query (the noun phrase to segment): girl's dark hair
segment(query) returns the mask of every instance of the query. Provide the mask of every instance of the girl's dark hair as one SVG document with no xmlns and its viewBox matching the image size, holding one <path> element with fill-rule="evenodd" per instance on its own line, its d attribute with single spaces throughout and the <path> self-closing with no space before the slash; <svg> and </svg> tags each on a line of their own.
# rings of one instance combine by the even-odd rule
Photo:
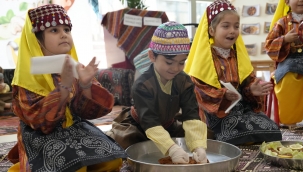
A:
<svg viewBox="0 0 303 172">
<path fill-rule="evenodd" d="M 2 67 L 0 65 L 0 73 L 3 73 L 4 71 Z"/>
<path fill-rule="evenodd" d="M 44 44 L 44 34 L 43 33 L 45 32 L 41 31 L 38 31 L 40 32 L 36 32 L 35 35 L 37 39 L 38 39 L 41 44 Z"/>
<path fill-rule="evenodd" d="M 175 55 L 165 55 L 156 53 L 153 51 L 152 51 L 154 56 L 155 56 L 156 59 L 158 55 L 162 55 L 167 59 L 171 59 L 177 56 Z"/>
</svg>

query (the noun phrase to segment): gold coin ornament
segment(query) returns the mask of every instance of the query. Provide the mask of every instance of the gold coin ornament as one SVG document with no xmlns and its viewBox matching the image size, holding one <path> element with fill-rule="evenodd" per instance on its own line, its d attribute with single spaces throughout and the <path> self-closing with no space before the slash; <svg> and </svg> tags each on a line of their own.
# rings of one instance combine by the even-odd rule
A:
<svg viewBox="0 0 303 172">
<path fill-rule="evenodd" d="M 220 69 L 225 70 L 225 67 L 223 66 L 220 67 L 222 68 Z"/>
<path fill-rule="evenodd" d="M 296 51 L 299 53 L 303 52 L 302 51 L 302 48 L 300 48 Z"/>
</svg>

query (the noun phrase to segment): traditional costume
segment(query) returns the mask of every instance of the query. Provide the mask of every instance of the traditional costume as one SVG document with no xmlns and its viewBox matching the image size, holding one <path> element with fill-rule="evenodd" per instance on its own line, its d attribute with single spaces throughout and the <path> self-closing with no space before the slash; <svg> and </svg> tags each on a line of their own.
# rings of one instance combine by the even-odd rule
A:
<svg viewBox="0 0 303 172">
<path fill-rule="evenodd" d="M 60 81 L 61 79 L 59 74 L 46 74 L 34 75 L 30 73 L 30 64 L 31 58 L 36 57 L 43 56 L 40 46 L 35 35 L 36 32 L 44 31 L 46 28 L 63 24 L 72 27 L 71 22 L 63 7 L 56 5 L 45 5 L 28 11 L 24 28 L 22 32 L 17 66 L 15 72 L 12 84 L 13 86 L 13 111 L 20 119 L 20 124 L 17 135 L 18 139 L 17 144 L 9 153 L 9 158 L 14 164 L 8 171 L 28 171 L 43 172 L 47 171 L 54 172 L 66 171 L 67 172 L 80 170 L 85 171 L 93 168 L 97 171 L 108 171 L 116 169 L 122 164 L 122 159 L 127 157 L 125 151 L 113 140 L 107 136 L 97 127 L 85 119 L 93 119 L 101 117 L 109 113 L 113 107 L 114 101 L 113 96 L 94 79 L 92 83 L 91 90 L 93 93 L 91 99 L 87 98 L 75 78 L 70 91 L 70 97 L 63 103 L 62 108 L 59 108 L 60 95 Z M 77 60 L 77 55 L 74 45 L 68 54 L 75 60 Z"/>
<path fill-rule="evenodd" d="M 281 124 L 290 125 L 295 125 L 303 120 L 303 100 L 303 45 L 302 38 L 295 41 L 291 43 L 284 42 L 284 37 L 288 32 L 294 28 L 296 33 L 302 32 L 303 27 L 299 28 L 300 23 L 303 21 L 303 15 L 292 12 L 287 4 L 285 4 L 285 0 L 280 0 L 277 8 L 271 23 L 270 31 L 266 39 L 265 48 L 267 53 L 271 59 L 277 62 L 277 68 L 274 74 L 275 85 L 274 90 L 278 100 L 279 112 L 279 119 Z"/>
<path fill-rule="evenodd" d="M 213 130 L 216 139 L 222 141 L 237 145 L 252 142 L 258 142 L 280 140 L 282 139 L 281 133 L 277 125 L 262 112 L 262 101 L 263 97 L 259 97 L 253 96 L 250 90 L 250 85 L 254 82 L 256 78 L 253 72 L 253 68 L 243 42 L 240 34 L 232 48 L 228 49 L 223 49 L 212 45 L 214 40 L 209 36 L 208 29 L 213 19 L 221 12 L 227 10 L 236 10 L 234 6 L 228 1 L 224 0 L 217 0 L 210 4 L 207 8 L 196 32 L 189 56 L 184 70 L 191 76 L 195 86 L 195 92 L 198 100 L 200 111 L 206 114 L 208 127 Z M 238 91 L 242 95 L 242 99 L 234 106 L 228 114 L 224 111 L 231 105 L 231 101 L 227 100 L 225 97 L 226 88 L 220 84 L 220 80 L 226 83 L 230 82 Z"/>
<path fill-rule="evenodd" d="M 167 154 L 170 147 L 175 144 L 171 137 L 185 137 L 187 146 L 191 152 L 198 147 L 206 148 L 207 136 L 207 127 L 205 123 L 205 118 L 200 119 L 196 97 L 194 93 L 194 86 L 189 76 L 182 71 L 164 85 L 160 80 L 160 76 L 155 69 L 153 64 L 136 80 L 132 88 L 132 94 L 135 105 L 120 114 L 113 124 L 113 128 L 107 134 L 114 138 L 124 148 L 141 141 L 152 140 L 163 154 Z M 189 54 L 190 42 L 188 37 L 186 28 L 184 26 L 174 22 L 168 22 L 159 26 L 156 30 L 153 36 L 149 47 L 151 51 L 160 55 L 170 55 Z"/>
</svg>

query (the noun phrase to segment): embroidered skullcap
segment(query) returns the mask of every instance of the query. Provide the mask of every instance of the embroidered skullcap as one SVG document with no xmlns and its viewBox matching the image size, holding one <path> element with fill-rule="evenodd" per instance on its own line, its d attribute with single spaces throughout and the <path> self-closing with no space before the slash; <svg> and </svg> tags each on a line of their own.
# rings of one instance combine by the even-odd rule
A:
<svg viewBox="0 0 303 172">
<path fill-rule="evenodd" d="M 227 10 L 232 10 L 236 11 L 236 8 L 227 0 L 215 0 L 213 3 L 208 6 L 206 12 L 207 10 L 208 22 L 209 26 L 210 24 L 215 17 L 221 12 Z"/>
<path fill-rule="evenodd" d="M 32 32 L 37 33 L 35 32 L 43 31 L 47 28 L 49 27 L 53 27 L 62 24 L 69 26 L 71 30 L 72 26 L 71 21 L 65 10 L 62 6 L 54 4 L 49 4 L 47 5 L 41 6 L 34 9 L 29 10 L 29 12 L 28 12 L 33 28 L 32 27 Z"/>
<path fill-rule="evenodd" d="M 173 21 L 169 21 L 169 22 L 164 23 L 157 27 L 157 29 L 155 30 L 150 43 L 149 48 L 154 52 L 158 54 L 169 55 L 188 54 L 190 49 L 190 39 L 188 38 L 188 34 L 187 30 L 183 25 Z"/>
</svg>

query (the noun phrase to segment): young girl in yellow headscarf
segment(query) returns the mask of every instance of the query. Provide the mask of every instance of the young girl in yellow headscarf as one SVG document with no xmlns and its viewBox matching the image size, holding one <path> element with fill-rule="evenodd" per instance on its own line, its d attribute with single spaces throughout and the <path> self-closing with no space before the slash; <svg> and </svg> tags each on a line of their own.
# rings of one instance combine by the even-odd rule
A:
<svg viewBox="0 0 303 172">
<path fill-rule="evenodd" d="M 273 85 L 268 82 L 262 82 L 255 77 L 252 66 L 241 36 L 239 36 L 240 18 L 233 5 L 228 0 L 216 0 L 208 6 L 204 15 L 200 23 L 194 39 L 188 59 L 186 63 L 185 70 L 192 78 L 195 84 L 195 91 L 199 104 L 200 112 L 204 112 L 207 118 L 208 127 L 213 130 L 216 139 L 222 141 L 237 145 L 258 142 L 280 140 L 282 139 L 281 133 L 277 125 L 262 112 L 262 100 L 264 95 L 268 94 Z M 226 111 L 230 105 L 240 97 L 235 92 L 231 91 L 220 84 L 220 81 L 231 84 L 240 93 L 242 98 L 230 111 Z"/>
<path fill-rule="evenodd" d="M 278 63 L 274 76 L 275 84 L 274 90 L 278 100 L 280 123 L 288 127 L 292 127 L 303 120 L 303 80 L 303 39 L 299 32 L 302 34 L 302 25 L 299 29 L 300 24 L 303 20 L 303 0 L 280 0 L 271 24 L 271 30 L 266 39 L 265 49 L 270 58 Z M 298 37 L 301 36 L 301 39 Z"/>
<path fill-rule="evenodd" d="M 125 151 L 115 142 L 94 125 L 86 120 L 100 117 L 105 115 L 111 111 L 114 101 L 113 96 L 94 79 L 97 69 L 96 59 L 94 57 L 87 66 L 78 63 L 75 68 L 79 79 L 74 78 L 71 58 L 77 61 L 77 56 L 73 42 L 71 31 L 72 25 L 69 17 L 63 7 L 58 5 L 45 5 L 28 11 L 26 18 L 26 22 L 22 32 L 18 61 L 13 80 L 13 111 L 20 118 L 20 122 L 17 145 L 10 152 L 8 157 L 14 164 L 8 171 L 54 171 L 58 172 L 83 171 L 111 171 L 118 170 L 122 164 L 122 159 L 127 157 Z M 34 75 L 30 73 L 30 62 L 32 58 L 38 58 L 42 56 L 50 56 L 60 54 L 66 54 L 61 74 L 44 74 Z"/>
</svg>

